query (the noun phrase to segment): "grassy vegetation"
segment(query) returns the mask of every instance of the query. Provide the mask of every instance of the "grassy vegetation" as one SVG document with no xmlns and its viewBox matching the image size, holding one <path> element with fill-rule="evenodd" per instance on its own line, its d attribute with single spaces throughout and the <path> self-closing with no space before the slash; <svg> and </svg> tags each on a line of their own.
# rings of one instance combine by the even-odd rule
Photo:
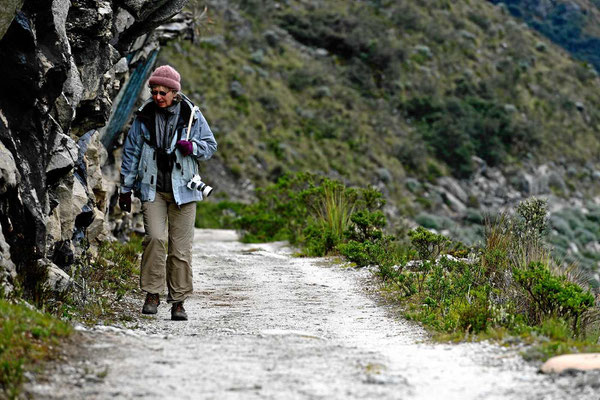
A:
<svg viewBox="0 0 600 400">
<path fill-rule="evenodd" d="M 483 245 L 472 248 L 421 227 L 389 234 L 384 231 L 386 219 L 381 210 L 384 203 L 380 193 L 372 189 L 348 188 L 338 182 L 308 174 L 282 177 L 278 182 L 260 191 L 258 203 L 240 208 L 238 217 L 233 221 L 249 241 L 288 240 L 299 245 L 304 255 L 339 255 L 358 266 L 373 266 L 382 283 L 382 291 L 387 298 L 402 305 L 406 317 L 421 322 L 441 339 L 472 340 L 488 338 L 530 344 L 527 358 L 544 358 L 565 352 L 599 350 L 600 324 L 600 311 L 590 287 L 572 267 L 566 269 L 553 259 L 547 237 L 550 227 L 545 201 L 532 198 L 519 204 L 513 216 L 501 215 L 486 220 Z"/>
<path fill-rule="evenodd" d="M 73 277 L 75 283 L 71 290 L 47 300 L 44 304 L 51 312 L 66 320 L 78 320 L 92 325 L 99 322 L 108 323 L 133 320 L 133 316 L 125 301 L 125 296 L 139 293 L 139 268 L 142 251 L 142 235 L 132 234 L 128 242 L 124 243 L 116 242 L 105 242 L 100 246 L 97 255 L 85 254 L 74 265 Z"/>
<path fill-rule="evenodd" d="M 42 362 L 51 359 L 56 354 L 56 350 L 62 339 L 68 337 L 72 330 L 70 324 L 62 321 L 53 316 L 30 308 L 23 304 L 12 304 L 6 300 L 0 298 L 0 398 L 16 398 L 20 392 L 20 387 L 24 378 L 23 374 L 27 370 L 34 368 Z"/>
<path fill-rule="evenodd" d="M 97 254 L 93 255 L 87 252 L 72 266 L 73 285 L 64 292 L 56 293 L 39 284 L 34 285 L 22 283 L 9 300 L 0 298 L 0 398 L 18 398 L 25 371 L 33 370 L 54 356 L 62 341 L 72 333 L 70 321 L 78 321 L 89 324 L 122 322 L 133 320 L 133 313 L 124 300 L 125 296 L 138 292 L 139 260 L 141 253 L 141 237 L 133 235 L 128 243 L 108 242 L 101 245 Z M 33 302 L 38 308 L 13 300 L 21 296 Z"/>
</svg>

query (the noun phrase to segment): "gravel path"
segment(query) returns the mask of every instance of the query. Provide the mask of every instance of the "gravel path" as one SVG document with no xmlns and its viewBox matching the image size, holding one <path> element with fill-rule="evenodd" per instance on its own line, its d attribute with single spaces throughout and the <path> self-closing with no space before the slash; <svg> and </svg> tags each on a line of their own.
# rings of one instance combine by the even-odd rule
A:
<svg viewBox="0 0 600 400">
<path fill-rule="evenodd" d="M 374 301 L 364 290 L 365 271 L 345 270 L 321 259 L 293 258 L 284 243 L 250 245 L 239 243 L 233 231 L 197 230 L 194 251 L 194 296 L 185 303 L 190 319 L 187 323 L 170 321 L 169 306 L 162 303 L 156 317 L 141 319 L 137 330 L 100 326 L 83 332 L 86 352 L 65 364 L 55 366 L 47 381 L 33 381 L 25 388 L 32 397 L 42 399 L 348 399 L 598 399 L 598 375 L 586 375 L 551 377 L 538 374 L 535 367 L 524 362 L 513 351 L 485 343 L 453 345 L 431 344 L 422 330 L 410 323 L 394 318 L 391 312 Z"/>
</svg>

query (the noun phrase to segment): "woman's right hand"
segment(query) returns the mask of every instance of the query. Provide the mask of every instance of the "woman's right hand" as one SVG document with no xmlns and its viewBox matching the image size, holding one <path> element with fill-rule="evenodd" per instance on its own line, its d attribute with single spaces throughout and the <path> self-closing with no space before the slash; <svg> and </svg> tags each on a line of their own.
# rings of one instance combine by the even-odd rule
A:
<svg viewBox="0 0 600 400">
<path fill-rule="evenodd" d="M 121 193 L 119 196 L 119 206 L 123 212 L 131 212 L 131 192 L 127 192 L 129 193 Z"/>
</svg>

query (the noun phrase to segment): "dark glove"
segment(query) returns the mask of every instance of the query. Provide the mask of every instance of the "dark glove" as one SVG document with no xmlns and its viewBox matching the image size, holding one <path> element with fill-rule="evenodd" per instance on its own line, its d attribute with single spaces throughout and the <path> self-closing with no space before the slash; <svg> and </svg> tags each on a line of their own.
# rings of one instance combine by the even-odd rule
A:
<svg viewBox="0 0 600 400">
<path fill-rule="evenodd" d="M 121 193 L 119 197 L 119 206 L 123 212 L 131 212 L 131 192 L 127 192 L 129 193 Z"/>
<path fill-rule="evenodd" d="M 176 145 L 179 149 L 181 153 L 184 157 L 189 155 L 189 154 L 193 153 L 193 145 L 191 141 L 184 140 L 181 140 L 177 141 Z"/>
</svg>

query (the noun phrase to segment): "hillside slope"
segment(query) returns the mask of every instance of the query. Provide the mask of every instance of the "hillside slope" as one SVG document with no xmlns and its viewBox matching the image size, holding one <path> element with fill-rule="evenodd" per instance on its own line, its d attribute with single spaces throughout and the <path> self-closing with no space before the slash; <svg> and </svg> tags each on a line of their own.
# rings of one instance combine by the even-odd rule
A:
<svg viewBox="0 0 600 400">
<path fill-rule="evenodd" d="M 576 58 L 590 63 L 595 66 L 596 70 L 600 71 L 600 0 L 560 0 L 556 1 L 536 0 L 489 0 L 495 3 L 504 3 L 511 14 L 520 19 L 524 20 L 527 24 L 570 52 Z"/>
<path fill-rule="evenodd" d="M 567 53 L 512 18 L 501 8 L 487 2 L 447 1 L 395 2 L 389 1 L 350 2 L 334 0 L 276 2 L 253 0 L 212 2 L 210 10 L 214 23 L 197 45 L 183 42 L 169 47 L 161 55 L 161 61 L 171 63 L 183 73 L 185 90 L 200 104 L 220 139 L 218 158 L 236 178 L 247 178 L 259 185 L 287 171 L 312 170 L 358 184 L 380 184 L 392 200 L 402 204 L 404 180 L 409 175 L 426 182 L 449 173 L 465 180 L 479 167 L 472 157 L 477 156 L 491 166 L 518 167 L 523 161 L 568 163 L 576 168 L 598 159 L 600 143 L 597 133 L 600 126 L 600 82 L 596 73 L 585 64 L 572 60 Z"/>
</svg>

